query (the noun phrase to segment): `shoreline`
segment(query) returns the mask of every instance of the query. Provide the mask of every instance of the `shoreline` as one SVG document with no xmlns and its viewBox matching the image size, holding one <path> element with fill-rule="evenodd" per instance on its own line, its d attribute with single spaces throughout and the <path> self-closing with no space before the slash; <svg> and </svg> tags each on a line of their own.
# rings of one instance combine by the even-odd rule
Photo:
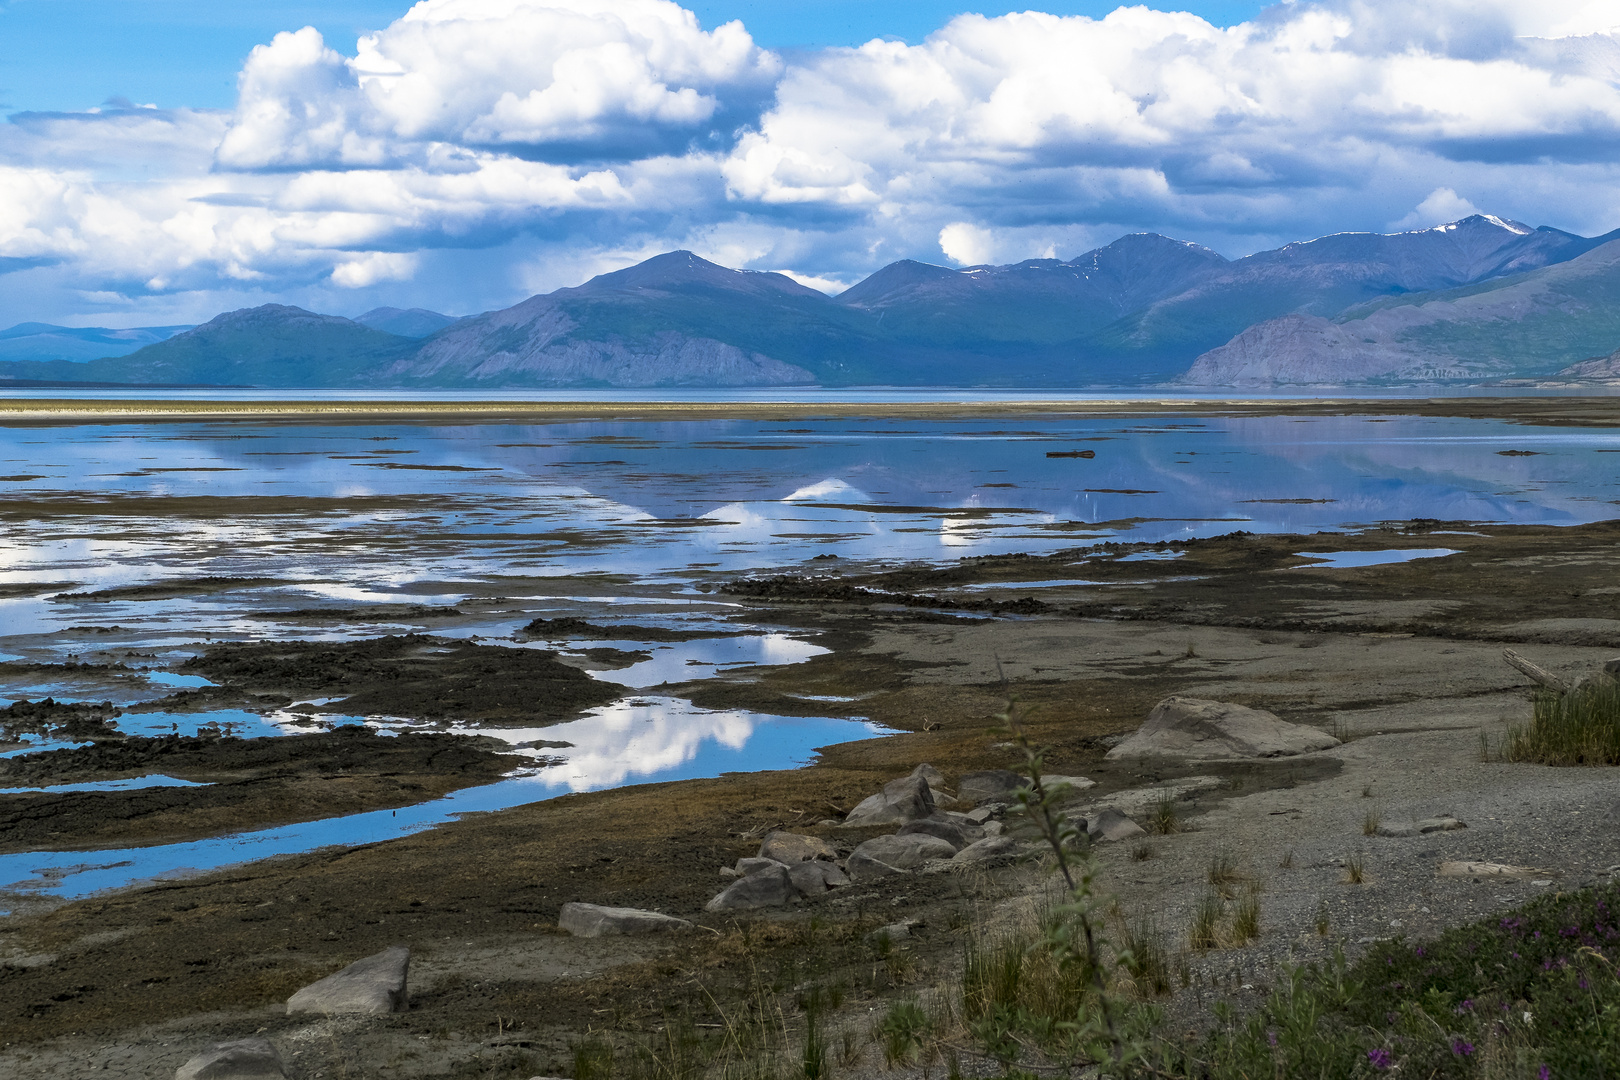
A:
<svg viewBox="0 0 1620 1080">
<path fill-rule="evenodd" d="M 1142 397 L 1138 398 L 964 402 L 832 402 L 534 401 L 321 401 L 293 398 L 274 401 L 181 401 L 162 399 L 0 399 L 0 426 L 212 420 L 306 422 L 340 420 L 365 423 L 452 419 L 467 422 L 541 422 L 571 420 L 694 420 L 761 417 L 849 416 L 942 418 L 1023 415 L 1143 416 L 1167 414 L 1226 416 L 1291 415 L 1414 415 L 1496 419 L 1529 424 L 1596 426 L 1620 424 L 1620 397 L 1365 398 L 1352 396 L 1305 399 L 1221 398 Z"/>
</svg>

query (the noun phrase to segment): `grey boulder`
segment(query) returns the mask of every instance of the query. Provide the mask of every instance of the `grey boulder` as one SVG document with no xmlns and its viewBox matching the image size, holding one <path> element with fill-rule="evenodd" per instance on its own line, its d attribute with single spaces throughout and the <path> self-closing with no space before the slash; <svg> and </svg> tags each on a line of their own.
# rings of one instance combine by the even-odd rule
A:
<svg viewBox="0 0 1620 1080">
<path fill-rule="evenodd" d="M 745 857 L 738 860 L 734 869 L 737 877 L 747 877 L 759 872 L 776 867 L 784 866 L 783 862 L 775 859 L 763 857 Z"/>
<path fill-rule="evenodd" d="M 559 928 L 577 937 L 594 938 L 605 936 L 652 933 L 690 929 L 693 925 L 685 920 L 657 912 L 635 909 L 609 907 L 576 902 L 562 904 L 558 920 Z"/>
<path fill-rule="evenodd" d="M 864 800 L 853 809 L 842 823 L 842 827 L 863 827 L 896 824 L 928 817 L 935 812 L 935 805 L 929 784 L 923 777 L 913 775 L 886 783 L 882 791 Z"/>
<path fill-rule="evenodd" d="M 795 885 L 787 867 L 778 864 L 771 868 L 766 868 L 735 881 L 706 905 L 708 911 L 746 909 L 785 904 L 800 898 L 800 892 Z"/>
<path fill-rule="evenodd" d="M 1106 759 L 1160 757 L 1187 760 L 1218 760 L 1289 756 L 1323 750 L 1339 745 L 1338 740 L 1314 728 L 1286 722 L 1269 712 L 1231 703 L 1173 695 L 1160 702 L 1137 731 L 1107 753 Z"/>
<path fill-rule="evenodd" d="M 1018 845 L 1011 837 L 1001 836 L 992 836 L 975 842 L 962 849 L 954 856 L 952 861 L 962 863 L 987 860 L 1014 854 Z"/>
<path fill-rule="evenodd" d="M 848 860 L 848 875 L 856 882 L 872 880 L 900 871 L 912 869 L 931 859 L 952 859 L 958 850 L 949 842 L 927 834 L 910 834 L 904 836 L 894 835 L 877 837 L 863 843 L 856 848 Z"/>
<path fill-rule="evenodd" d="M 286 1074 L 282 1059 L 273 1044 L 263 1038 L 250 1038 L 210 1045 L 180 1066 L 175 1072 L 175 1080 L 285 1080 Z"/>
<path fill-rule="evenodd" d="M 1085 830 L 1092 841 L 1117 841 L 1145 835 L 1145 830 L 1130 818 L 1116 809 L 1106 808 L 1086 818 Z"/>
<path fill-rule="evenodd" d="M 946 787 L 944 774 L 931 764 L 924 763 L 916 766 L 910 775 L 924 779 L 928 782 L 933 800 L 937 808 L 946 808 L 956 806 L 959 800 Z"/>
<path fill-rule="evenodd" d="M 983 836 L 983 831 L 974 826 L 962 824 L 938 816 L 907 823 L 898 830 L 898 836 L 927 835 L 941 839 L 952 845 L 953 849 L 960 850 Z"/>
<path fill-rule="evenodd" d="M 959 779 L 956 793 L 959 801 L 972 803 L 997 802 L 1012 802 L 1012 792 L 1027 782 L 1026 778 L 1009 770 L 983 770 L 964 774 Z"/>
<path fill-rule="evenodd" d="M 757 856 L 785 864 L 814 860 L 837 860 L 837 851 L 823 839 L 809 835 L 775 831 L 766 834 Z"/>
<path fill-rule="evenodd" d="M 830 888 L 849 884 L 850 880 L 846 873 L 834 863 L 818 860 L 794 863 L 786 868 L 794 886 L 805 896 L 811 896 L 826 892 Z"/>
<path fill-rule="evenodd" d="M 340 1013 L 386 1013 L 404 1011 L 407 1007 L 407 980 L 410 952 L 405 946 L 395 946 L 357 962 L 296 992 L 287 1002 L 287 1013 L 311 1012 L 327 1014 Z"/>
</svg>

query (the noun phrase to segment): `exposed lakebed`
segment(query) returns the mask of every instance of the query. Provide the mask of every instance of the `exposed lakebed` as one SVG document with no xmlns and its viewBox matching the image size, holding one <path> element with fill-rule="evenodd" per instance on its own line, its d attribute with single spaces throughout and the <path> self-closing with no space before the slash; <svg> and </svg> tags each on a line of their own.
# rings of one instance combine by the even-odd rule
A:
<svg viewBox="0 0 1620 1080">
<path fill-rule="evenodd" d="M 739 575 L 943 564 L 962 556 L 1057 552 L 1103 541 L 1164 541 L 1226 533 L 1360 529 L 1411 517 L 1565 525 L 1609 517 L 1619 493 L 1613 433 L 1436 417 L 1091 418 L 1045 415 L 972 420 L 820 418 L 550 423 L 283 425 L 250 421 L 0 428 L 0 448 L 11 474 L 0 517 L 0 699 L 105 704 L 120 715 L 88 718 L 134 737 L 318 736 L 330 726 L 360 722 L 379 732 L 482 736 L 495 774 L 452 790 L 372 792 L 388 807 L 150 847 L 0 856 L 0 880 L 57 896 L 323 844 L 365 842 L 428 826 L 452 814 L 613 785 L 798 765 L 818 747 L 876 733 L 830 694 L 788 712 L 701 708 L 661 688 L 755 667 L 800 663 L 821 651 L 811 635 L 755 623 L 742 597 L 718 588 Z M 7 754 L 95 741 L 96 732 L 63 727 L 19 735 Z M 1093 578 L 1044 570 L 998 587 L 1083 590 Z M 13 799 L 130 797 L 128 788 L 12 794 Z M 195 789 L 170 784 L 163 798 L 204 799 Z M 387 666 L 388 678 L 361 678 L 370 663 Z M 956 607 L 988 612 L 992 601 L 962 600 Z M 192 785 L 219 787 L 200 773 L 180 773 Z"/>
</svg>

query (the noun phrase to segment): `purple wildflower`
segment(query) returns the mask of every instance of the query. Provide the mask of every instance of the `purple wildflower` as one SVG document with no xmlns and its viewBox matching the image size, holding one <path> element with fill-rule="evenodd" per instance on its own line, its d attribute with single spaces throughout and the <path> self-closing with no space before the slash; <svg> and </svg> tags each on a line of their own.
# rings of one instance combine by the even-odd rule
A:
<svg viewBox="0 0 1620 1080">
<path fill-rule="evenodd" d="M 1278 1044 L 1278 1039 L 1275 1031 L 1269 1029 L 1266 1034 L 1268 1045 L 1273 1048 L 1276 1048 Z"/>
<path fill-rule="evenodd" d="M 1467 1057 L 1472 1055 L 1475 1049 L 1474 1045 L 1460 1038 L 1452 1040 L 1451 1048 L 1454 1055 L 1461 1057 Z"/>
<path fill-rule="evenodd" d="M 1373 1068 L 1380 1071 L 1389 1069 L 1393 1064 L 1393 1055 L 1389 1050 L 1380 1047 L 1371 1049 L 1366 1054 Z"/>
<path fill-rule="evenodd" d="M 1543 1063 L 1538 1070 L 1537 1080 L 1550 1080 L 1551 1074 L 1549 1066 Z"/>
</svg>

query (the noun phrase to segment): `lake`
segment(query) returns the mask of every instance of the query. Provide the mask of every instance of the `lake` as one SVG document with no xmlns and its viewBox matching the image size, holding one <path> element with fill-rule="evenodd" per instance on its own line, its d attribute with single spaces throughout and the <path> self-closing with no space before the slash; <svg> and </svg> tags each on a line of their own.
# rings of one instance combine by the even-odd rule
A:
<svg viewBox="0 0 1620 1080">
<path fill-rule="evenodd" d="M 0 701 L 42 696 L 138 705 L 189 684 L 171 669 L 206 641 L 364 636 L 420 631 L 503 642 L 536 613 L 714 634 L 674 645 L 633 639 L 604 643 L 649 654 L 630 669 L 600 672 L 641 694 L 559 727 L 496 734 L 510 742 L 561 740 L 524 775 L 392 815 L 364 815 L 189 846 L 0 857 L 0 880 L 63 896 L 269 853 L 371 839 L 429 826 L 451 814 L 608 786 L 804 763 L 818 746 L 877 733 L 864 721 L 708 712 L 656 689 L 735 665 L 801 662 L 821 650 L 810 641 L 749 620 L 711 586 L 742 573 L 948 561 L 967 555 L 1065 550 L 1109 540 L 1158 542 L 1234 531 L 1357 530 L 1408 518 L 1568 525 L 1612 517 L 1620 500 L 1620 432 L 1455 418 L 1404 416 L 1095 417 L 1036 414 L 971 419 L 826 417 L 526 423 L 297 423 L 242 421 L 0 426 L 0 662 Z M 146 734 L 227 723 L 246 735 L 312 730 L 296 709 L 279 715 L 126 714 L 123 730 Z M 69 681 L 21 665 L 139 653 L 126 672 Z M 453 605 L 474 597 L 510 599 L 523 615 L 427 620 L 412 608 Z M 311 620 L 312 611 L 381 610 L 376 618 Z M 387 729 L 409 726 L 382 716 L 356 718 Z"/>
</svg>

